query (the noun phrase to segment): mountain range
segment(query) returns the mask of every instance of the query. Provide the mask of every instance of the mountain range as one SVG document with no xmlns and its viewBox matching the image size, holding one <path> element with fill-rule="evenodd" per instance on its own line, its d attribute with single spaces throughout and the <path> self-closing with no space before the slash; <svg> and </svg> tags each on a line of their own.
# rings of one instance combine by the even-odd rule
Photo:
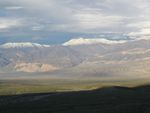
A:
<svg viewBox="0 0 150 113">
<path fill-rule="evenodd" d="M 117 75 L 122 76 L 127 75 L 125 76 L 130 76 L 130 75 L 139 77 L 148 76 L 150 73 L 150 40 L 141 39 L 141 40 L 120 41 L 116 41 L 103 39 L 88 39 L 81 38 L 77 39 L 73 39 L 60 45 L 43 45 L 35 43 L 26 42 L 16 43 L 7 43 L 0 46 L 0 73 L 13 72 L 25 72 L 29 73 L 40 72 L 54 72 L 58 74 L 70 75 L 74 75 L 99 76 L 115 76 Z"/>
</svg>

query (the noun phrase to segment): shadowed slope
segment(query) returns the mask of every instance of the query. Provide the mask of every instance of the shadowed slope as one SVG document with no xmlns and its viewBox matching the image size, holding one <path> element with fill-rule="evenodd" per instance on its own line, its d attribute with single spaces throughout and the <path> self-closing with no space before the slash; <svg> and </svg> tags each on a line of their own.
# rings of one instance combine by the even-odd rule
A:
<svg viewBox="0 0 150 113">
<path fill-rule="evenodd" d="M 96 90 L 90 91 L 73 92 L 59 93 L 55 93 L 35 94 L 30 94 L 14 96 L 1 96 L 0 99 L 0 113 L 124 113 L 122 112 L 129 113 L 149 113 L 150 111 L 150 86 L 143 86 L 139 87 L 133 88 L 118 87 L 114 87 L 104 88 Z"/>
</svg>

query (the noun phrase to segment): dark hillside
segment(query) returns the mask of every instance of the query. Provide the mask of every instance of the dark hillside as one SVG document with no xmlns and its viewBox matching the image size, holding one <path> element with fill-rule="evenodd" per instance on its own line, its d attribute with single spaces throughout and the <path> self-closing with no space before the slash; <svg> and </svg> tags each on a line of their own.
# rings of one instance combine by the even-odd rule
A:
<svg viewBox="0 0 150 113">
<path fill-rule="evenodd" d="M 100 89 L 91 91 L 70 92 L 64 93 L 53 93 L 33 94 L 18 95 L 10 96 L 1 96 L 0 99 L 0 113 L 150 113 L 150 86 L 142 86 L 140 87 L 133 88 L 117 87 L 104 88 Z"/>
</svg>

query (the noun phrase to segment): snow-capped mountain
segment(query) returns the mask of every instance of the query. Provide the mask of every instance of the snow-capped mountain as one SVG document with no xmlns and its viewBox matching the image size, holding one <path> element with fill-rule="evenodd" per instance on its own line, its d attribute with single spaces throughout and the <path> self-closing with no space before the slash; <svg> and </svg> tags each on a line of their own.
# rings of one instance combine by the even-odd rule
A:
<svg viewBox="0 0 150 113">
<path fill-rule="evenodd" d="M 70 46 L 81 45 L 86 45 L 97 44 L 101 43 L 102 44 L 115 44 L 124 43 L 127 41 L 123 40 L 117 41 L 113 40 L 109 40 L 100 38 L 91 39 L 85 38 L 75 38 L 77 39 L 72 39 L 67 42 L 66 42 L 62 45 L 66 46 Z"/>
<path fill-rule="evenodd" d="M 20 43 L 6 43 L 0 46 L 2 48 L 23 48 L 36 47 L 40 48 L 45 47 L 50 47 L 50 45 L 43 45 L 36 43 L 26 42 L 22 42 Z"/>
<path fill-rule="evenodd" d="M 122 41 L 112 41 L 104 39 L 85 39 L 82 38 L 78 39 L 73 39 L 67 42 L 62 45 L 53 45 L 53 46 L 37 44 L 38 43 L 8 43 L 1 45 L 0 50 L 0 71 L 5 72 L 17 71 L 30 72 L 42 72 L 49 71 L 47 72 L 56 71 L 61 74 L 68 75 L 95 75 L 121 75 L 125 74 L 130 75 L 149 75 L 150 71 L 150 66 L 149 68 L 150 62 L 150 40 L 142 40 L 126 41 L 128 42 Z"/>
</svg>

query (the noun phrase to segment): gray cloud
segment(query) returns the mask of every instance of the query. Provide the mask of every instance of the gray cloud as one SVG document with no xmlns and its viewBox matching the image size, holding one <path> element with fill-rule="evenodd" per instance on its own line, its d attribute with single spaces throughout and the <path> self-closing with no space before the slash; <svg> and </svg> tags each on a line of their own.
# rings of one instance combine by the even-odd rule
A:
<svg viewBox="0 0 150 113">
<path fill-rule="evenodd" d="M 124 34 L 134 37 L 140 38 L 143 37 L 149 37 L 148 29 L 150 29 L 150 15 L 149 17 L 150 9 L 150 5 L 149 0 L 91 0 L 35 0 L 0 0 L 0 9 L 2 9 L 0 12 L 0 29 L 2 29 L 13 34 L 14 31 L 13 28 L 18 31 L 18 34 L 24 33 L 23 34 L 27 33 L 34 34 L 35 32 L 46 33 L 58 32 L 73 33 L 81 33 L 86 34 L 91 33 L 96 34 L 107 33 L 114 33 L 118 32 Z M 1 18 L 5 18 L 5 21 L 2 19 Z"/>
</svg>

